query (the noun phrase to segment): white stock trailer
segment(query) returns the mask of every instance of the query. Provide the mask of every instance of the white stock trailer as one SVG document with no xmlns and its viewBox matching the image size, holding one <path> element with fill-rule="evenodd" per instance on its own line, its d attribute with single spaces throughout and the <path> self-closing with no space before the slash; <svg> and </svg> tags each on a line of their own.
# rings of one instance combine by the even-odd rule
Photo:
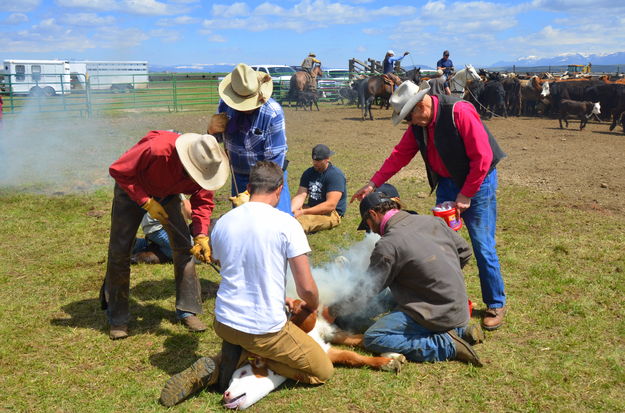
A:
<svg viewBox="0 0 625 413">
<path fill-rule="evenodd" d="M 70 66 L 68 61 L 58 60 L 4 60 L 3 64 L 4 68 L 3 75 L 3 88 L 8 92 L 15 94 L 44 95 L 51 96 L 58 94 L 65 94 L 70 93 Z"/>
<path fill-rule="evenodd" d="M 107 89 L 123 91 L 128 89 L 147 88 L 149 80 L 147 61 L 70 61 L 70 71 L 72 78 L 72 85 L 74 89 L 84 89 L 87 79 L 91 90 L 96 90 Z"/>
<path fill-rule="evenodd" d="M 39 95 L 53 96 L 57 94 L 67 94 L 74 90 L 85 90 L 89 84 L 89 89 L 107 89 L 121 91 L 138 88 L 147 88 L 149 80 L 147 61 L 75 61 L 53 60 L 19 60 L 13 59 L 4 61 L 3 82 L 3 89 L 16 95 Z"/>
</svg>

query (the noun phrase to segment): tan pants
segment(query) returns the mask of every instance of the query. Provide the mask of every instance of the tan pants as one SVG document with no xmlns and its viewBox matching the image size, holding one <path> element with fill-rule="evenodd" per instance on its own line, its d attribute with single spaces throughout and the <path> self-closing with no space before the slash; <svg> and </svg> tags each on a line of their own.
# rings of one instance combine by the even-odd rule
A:
<svg viewBox="0 0 625 413">
<path fill-rule="evenodd" d="M 326 215 L 300 215 L 297 219 L 302 226 L 306 234 L 317 232 L 322 230 L 326 230 L 331 229 L 339 225 L 341 221 L 340 215 L 335 210 L 330 213 Z"/>
<path fill-rule="evenodd" d="M 239 345 L 249 352 L 267 359 L 267 366 L 276 373 L 291 379 L 309 384 L 321 384 L 328 380 L 333 374 L 333 365 L 324 350 L 309 336 L 298 327 L 289 321 L 279 332 L 259 335 L 244 333 L 215 321 L 214 328 L 217 335 L 229 343 Z"/>
</svg>

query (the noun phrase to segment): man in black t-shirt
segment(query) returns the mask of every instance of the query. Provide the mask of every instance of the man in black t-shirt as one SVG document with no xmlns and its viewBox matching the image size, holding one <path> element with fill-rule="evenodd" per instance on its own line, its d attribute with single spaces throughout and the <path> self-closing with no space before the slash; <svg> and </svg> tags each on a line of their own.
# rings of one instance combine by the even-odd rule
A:
<svg viewBox="0 0 625 413">
<path fill-rule="evenodd" d="M 307 234 L 336 227 L 340 224 L 341 218 L 345 212 L 347 204 L 347 197 L 346 178 L 342 171 L 330 162 L 330 157 L 334 154 L 326 145 L 320 144 L 314 147 L 312 151 L 312 167 L 307 169 L 302 175 L 298 191 L 291 202 L 291 208 L 295 217 L 300 223 Z"/>
</svg>

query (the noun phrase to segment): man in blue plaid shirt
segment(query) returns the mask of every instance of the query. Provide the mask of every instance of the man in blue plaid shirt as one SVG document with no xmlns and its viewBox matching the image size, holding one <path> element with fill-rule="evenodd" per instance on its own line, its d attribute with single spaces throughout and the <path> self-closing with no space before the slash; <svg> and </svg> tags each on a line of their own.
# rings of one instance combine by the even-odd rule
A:
<svg viewBox="0 0 625 413">
<path fill-rule="evenodd" d="M 284 169 L 284 185 L 277 208 L 292 215 L 290 204 L 290 193 L 287 184 L 288 180 L 286 154 L 288 149 L 286 140 L 284 111 L 279 103 L 272 99 L 273 83 L 270 76 L 265 73 L 255 71 L 245 64 L 238 64 L 232 73 L 228 74 L 219 85 L 220 101 L 217 112 L 227 114 L 228 122 L 224 136 L 225 147 L 229 155 L 234 175 L 231 192 L 234 197 L 245 190 L 249 179 L 250 170 L 257 162 L 262 160 L 275 162 Z"/>
</svg>

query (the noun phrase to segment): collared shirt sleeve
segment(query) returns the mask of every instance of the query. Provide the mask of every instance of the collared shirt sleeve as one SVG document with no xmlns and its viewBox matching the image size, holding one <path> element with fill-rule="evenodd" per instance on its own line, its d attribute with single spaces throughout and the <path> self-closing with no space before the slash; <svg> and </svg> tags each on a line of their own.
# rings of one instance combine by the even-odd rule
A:
<svg viewBox="0 0 625 413">
<path fill-rule="evenodd" d="M 283 168 L 287 150 L 287 141 L 285 123 L 284 114 L 281 110 L 277 110 L 273 115 L 270 121 L 265 142 L 264 155 L 265 160 L 274 162 Z"/>
<path fill-rule="evenodd" d="M 488 135 L 477 112 L 471 103 L 462 101 L 457 103 L 454 107 L 454 118 L 457 130 L 464 143 L 467 157 L 469 158 L 469 172 L 462 187 L 460 192 L 467 197 L 473 197 L 478 191 L 490 168 L 492 162 L 493 156 L 492 150 L 490 146 Z"/>
<path fill-rule="evenodd" d="M 390 155 L 384 162 L 379 170 L 375 173 L 371 179 L 372 182 L 378 187 L 386 182 L 413 159 L 419 150 L 419 146 L 412 131 L 412 127 L 409 126 L 403 135 L 399 143 L 394 148 Z"/>
<path fill-rule="evenodd" d="M 126 152 L 116 161 L 109 167 L 109 173 L 120 187 L 138 204 L 142 205 L 149 200 L 149 196 L 145 189 L 137 183 L 137 178 L 139 173 L 146 168 L 150 161 L 151 155 L 149 140 L 143 140 L 135 145 Z"/>
<path fill-rule="evenodd" d="M 193 235 L 195 236 L 199 234 L 209 234 L 210 219 L 215 205 L 214 200 L 214 191 L 212 191 L 201 189 L 191 195 L 190 200 L 192 212 L 192 223 Z"/>
</svg>

